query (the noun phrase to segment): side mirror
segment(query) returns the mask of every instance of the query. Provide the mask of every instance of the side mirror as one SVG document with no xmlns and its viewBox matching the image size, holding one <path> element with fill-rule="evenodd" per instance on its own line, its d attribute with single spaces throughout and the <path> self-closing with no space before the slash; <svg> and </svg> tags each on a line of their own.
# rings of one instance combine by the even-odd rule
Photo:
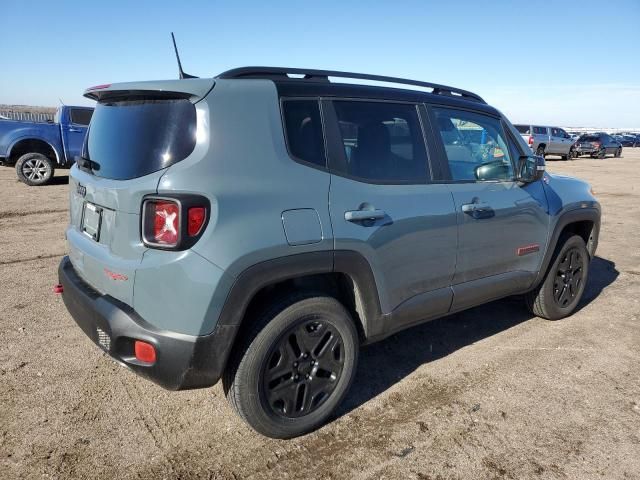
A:
<svg viewBox="0 0 640 480">
<path fill-rule="evenodd" d="M 531 183 L 542 179 L 545 171 L 545 161 L 542 156 L 526 155 L 519 158 L 517 176 L 518 180 L 524 183 Z"/>
</svg>

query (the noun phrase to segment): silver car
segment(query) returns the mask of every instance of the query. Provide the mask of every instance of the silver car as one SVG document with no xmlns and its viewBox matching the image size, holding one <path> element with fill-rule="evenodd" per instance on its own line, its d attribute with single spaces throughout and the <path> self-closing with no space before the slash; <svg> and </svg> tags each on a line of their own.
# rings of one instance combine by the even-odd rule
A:
<svg viewBox="0 0 640 480">
<path fill-rule="evenodd" d="M 566 131 L 557 127 L 517 124 L 514 125 L 520 134 L 532 150 L 538 156 L 555 155 L 559 156 L 564 160 L 572 159 L 576 157 L 574 145 L 575 141 Z"/>
</svg>

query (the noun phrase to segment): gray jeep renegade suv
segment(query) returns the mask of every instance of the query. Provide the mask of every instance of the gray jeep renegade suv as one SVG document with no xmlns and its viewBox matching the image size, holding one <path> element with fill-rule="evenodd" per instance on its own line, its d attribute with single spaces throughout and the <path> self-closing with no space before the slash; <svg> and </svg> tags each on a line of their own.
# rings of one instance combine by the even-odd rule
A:
<svg viewBox="0 0 640 480">
<path fill-rule="evenodd" d="M 522 293 L 533 314 L 555 320 L 570 315 L 580 300 L 598 239 L 601 208 L 585 182 L 544 172 L 544 159 L 534 156 L 510 121 L 472 92 L 425 82 L 342 72 L 256 67 L 231 70 L 213 78 L 100 85 L 85 91 L 97 104 L 81 156 L 71 171 L 70 194 L 69 254 L 60 264 L 59 277 L 65 305 L 82 330 L 108 354 L 137 373 L 171 390 L 213 386 L 220 378 L 232 406 L 249 425 L 266 436 L 286 438 L 312 431 L 326 421 L 347 393 L 356 372 L 359 345 L 380 340 L 404 328 L 506 296 Z M 424 86 L 423 91 L 330 82 L 342 77 Z"/>
</svg>

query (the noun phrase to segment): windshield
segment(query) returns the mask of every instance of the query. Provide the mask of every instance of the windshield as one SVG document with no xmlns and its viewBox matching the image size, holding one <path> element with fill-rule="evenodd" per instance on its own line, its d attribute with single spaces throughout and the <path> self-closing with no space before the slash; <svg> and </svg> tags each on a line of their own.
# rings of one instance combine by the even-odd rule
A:
<svg viewBox="0 0 640 480">
<path fill-rule="evenodd" d="M 196 113 L 194 105 L 186 99 L 138 99 L 121 101 L 105 101 L 97 104 L 84 145 L 83 159 L 90 160 L 83 165 L 88 166 L 93 174 L 100 177 L 119 180 L 136 178 L 168 167 L 184 159 L 193 151 L 196 141 Z"/>
<path fill-rule="evenodd" d="M 579 140 L 582 141 L 597 141 L 601 139 L 597 136 L 591 135 L 582 135 Z"/>
</svg>

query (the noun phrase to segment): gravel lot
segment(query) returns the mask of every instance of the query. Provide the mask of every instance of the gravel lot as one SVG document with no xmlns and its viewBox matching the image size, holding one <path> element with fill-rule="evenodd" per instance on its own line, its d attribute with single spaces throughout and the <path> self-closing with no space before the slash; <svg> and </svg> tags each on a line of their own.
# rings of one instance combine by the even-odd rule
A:
<svg viewBox="0 0 640 480">
<path fill-rule="evenodd" d="M 57 265 L 66 248 L 63 234 L 67 218 L 67 171 L 58 172 L 55 185 L 32 189 L 16 181 L 14 169 L 0 168 L 0 478 L 200 478 L 221 479 L 260 478 L 433 479 L 466 478 L 640 478 L 640 149 L 627 148 L 622 159 L 548 161 L 548 170 L 585 178 L 592 184 L 604 210 L 600 244 L 580 310 L 568 319 L 552 323 L 529 315 L 517 298 L 506 299 L 411 329 L 363 350 L 356 382 L 337 419 L 317 432 L 291 441 L 276 441 L 257 436 L 232 413 L 219 385 L 211 389 L 169 393 L 114 363 L 86 338 L 50 289 L 57 279 Z"/>
</svg>

